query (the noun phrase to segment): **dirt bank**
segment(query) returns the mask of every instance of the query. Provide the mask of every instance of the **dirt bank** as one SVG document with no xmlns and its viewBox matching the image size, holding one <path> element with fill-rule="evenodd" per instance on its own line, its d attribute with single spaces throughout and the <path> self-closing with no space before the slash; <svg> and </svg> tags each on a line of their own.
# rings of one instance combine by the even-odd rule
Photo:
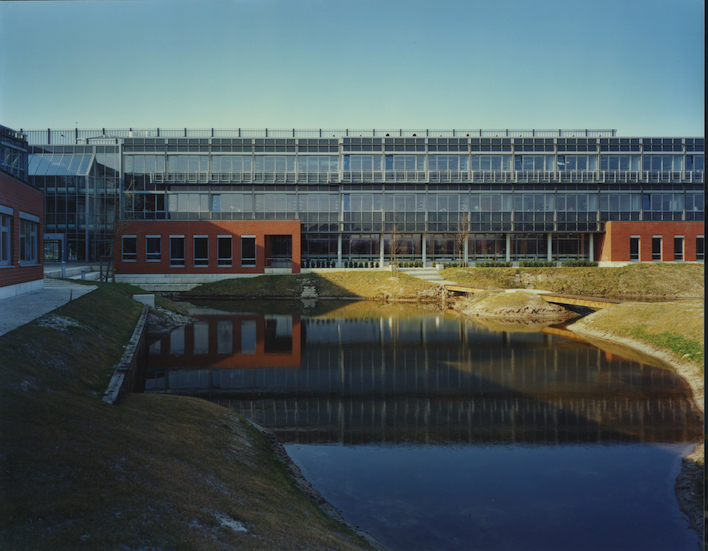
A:
<svg viewBox="0 0 708 551">
<path fill-rule="evenodd" d="M 518 324 L 534 324 L 539 322 L 554 323 L 560 323 L 578 315 L 558 305 L 547 302 L 537 294 L 522 292 L 485 292 L 476 294 L 454 303 L 453 308 L 465 315 L 480 318 L 502 320 L 506 323 L 511 322 Z"/>
</svg>

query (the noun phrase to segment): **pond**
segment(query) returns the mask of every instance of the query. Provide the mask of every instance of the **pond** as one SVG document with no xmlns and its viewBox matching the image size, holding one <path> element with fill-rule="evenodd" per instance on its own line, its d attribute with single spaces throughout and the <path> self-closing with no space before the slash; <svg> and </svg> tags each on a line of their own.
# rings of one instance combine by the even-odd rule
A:
<svg viewBox="0 0 708 551">
<path fill-rule="evenodd" d="M 673 489 L 682 458 L 702 439 L 702 419 L 689 398 L 689 387 L 670 370 L 644 363 L 627 354 L 598 349 L 561 327 L 509 329 L 418 306 L 318 301 L 310 304 L 226 302 L 188 306 L 197 320 L 193 325 L 176 330 L 151 346 L 144 391 L 199 396 L 219 403 L 271 430 L 312 485 L 349 520 L 393 550 L 620 549 L 697 549 L 699 540 L 681 513 Z"/>
</svg>

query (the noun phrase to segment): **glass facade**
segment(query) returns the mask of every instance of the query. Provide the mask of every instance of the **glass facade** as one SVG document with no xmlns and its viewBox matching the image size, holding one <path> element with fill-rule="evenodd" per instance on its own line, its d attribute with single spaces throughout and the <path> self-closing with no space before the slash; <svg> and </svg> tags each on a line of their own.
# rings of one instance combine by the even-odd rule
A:
<svg viewBox="0 0 708 551">
<path fill-rule="evenodd" d="M 352 136 L 349 131 L 284 131 L 130 131 L 103 131 L 100 136 L 79 130 L 66 132 L 73 144 L 57 131 L 28 132 L 31 146 L 29 168 L 31 182 L 46 194 L 46 233 L 67 235 L 68 260 L 93 260 L 106 252 L 115 216 L 131 220 L 300 220 L 302 260 L 345 261 L 390 261 L 393 257 L 413 260 L 454 261 L 588 258 L 591 234 L 603 233 L 605 221 L 704 220 L 704 138 L 617 138 L 612 131 L 524 131 L 515 136 L 503 131 L 386 132 L 368 130 L 368 135 Z M 223 259 L 224 264 L 233 262 L 224 240 Z"/>
<path fill-rule="evenodd" d="M 67 250 L 63 251 L 61 260 L 72 261 L 93 261 L 108 254 L 113 237 L 113 222 L 118 216 L 122 184 L 125 199 L 133 198 L 132 191 L 142 186 L 142 190 L 150 187 L 132 176 L 126 184 L 121 179 L 120 146 L 102 146 L 79 145 L 75 146 L 29 146 L 29 165 L 30 183 L 43 192 L 45 199 L 45 236 L 52 240 L 60 236 Z M 46 260 L 58 260 L 53 257 Z"/>
</svg>

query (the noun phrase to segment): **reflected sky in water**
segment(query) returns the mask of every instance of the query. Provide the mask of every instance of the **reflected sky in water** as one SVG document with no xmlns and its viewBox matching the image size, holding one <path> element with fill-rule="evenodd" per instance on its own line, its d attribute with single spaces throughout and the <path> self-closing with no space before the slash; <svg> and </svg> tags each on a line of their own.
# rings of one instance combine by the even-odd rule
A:
<svg viewBox="0 0 708 551">
<path fill-rule="evenodd" d="M 316 312 L 298 305 L 280 306 L 281 312 L 240 311 L 237 303 L 221 303 L 218 308 L 191 306 L 198 321 L 152 344 L 145 391 L 203 396 L 246 416 L 274 432 L 310 481 L 350 520 L 395 549 L 695 549 L 698 540 L 680 514 L 672 489 L 683 453 L 702 438 L 702 425 L 684 382 L 668 370 L 634 361 L 586 344 L 562 328 L 520 332 L 485 327 L 456 316 L 409 307 L 384 307 L 370 303 L 318 305 Z"/>
</svg>

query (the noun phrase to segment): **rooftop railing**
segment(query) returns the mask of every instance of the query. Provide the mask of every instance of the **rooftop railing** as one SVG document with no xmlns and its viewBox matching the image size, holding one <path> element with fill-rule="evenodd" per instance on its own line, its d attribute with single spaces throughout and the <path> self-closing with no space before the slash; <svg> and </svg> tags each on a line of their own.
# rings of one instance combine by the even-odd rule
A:
<svg viewBox="0 0 708 551">
<path fill-rule="evenodd" d="M 150 129 L 76 129 L 53 130 L 49 128 L 45 130 L 21 130 L 30 145 L 119 144 L 125 138 L 327 138 L 354 137 L 547 137 L 616 137 L 617 129 L 556 129 L 548 130 L 532 129 L 528 130 L 506 129 L 496 130 L 474 129 L 421 129 L 413 130 L 397 129 L 391 130 L 363 129 L 245 129 L 241 128 L 233 129 L 164 129 L 160 128 Z"/>
</svg>

